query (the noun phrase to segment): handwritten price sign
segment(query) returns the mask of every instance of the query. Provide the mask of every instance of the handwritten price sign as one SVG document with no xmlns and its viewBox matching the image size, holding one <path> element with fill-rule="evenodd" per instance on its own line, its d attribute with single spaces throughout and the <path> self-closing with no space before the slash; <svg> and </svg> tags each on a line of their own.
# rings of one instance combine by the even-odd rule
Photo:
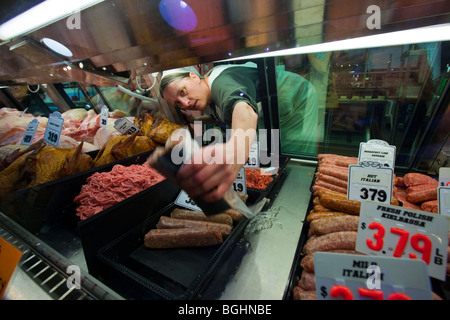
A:
<svg viewBox="0 0 450 320">
<path fill-rule="evenodd" d="M 175 204 L 188 209 L 196 211 L 203 211 L 197 205 L 194 200 L 192 200 L 188 194 L 183 190 L 182 190 L 175 200 Z"/>
<path fill-rule="evenodd" d="M 246 177 L 245 172 L 245 168 L 242 168 L 238 174 L 238 175 L 234 182 L 233 183 L 233 188 L 235 191 L 243 194 L 247 194 Z"/>
<path fill-rule="evenodd" d="M 59 141 L 63 127 L 64 120 L 62 117 L 60 112 L 56 111 L 51 114 L 50 115 L 48 120 L 44 137 L 44 142 L 56 147 L 58 146 Z"/>
<path fill-rule="evenodd" d="M 392 258 L 323 252 L 315 252 L 314 258 L 316 289 L 317 299 L 323 300 L 432 300 L 431 285 L 424 262 L 419 260 L 396 259 Z"/>
<path fill-rule="evenodd" d="M 368 201 L 363 201 L 361 205 L 360 218 L 356 246 L 356 250 L 360 252 L 373 255 L 422 260 L 426 264 L 429 276 L 436 278 L 440 280 L 445 280 L 446 272 L 447 251 L 448 241 L 448 228 L 449 222 L 447 217 L 442 216 L 418 210 L 406 209 L 402 207 Z"/>
<path fill-rule="evenodd" d="M 249 156 L 247 162 L 244 166 L 246 168 L 258 168 L 260 167 L 259 152 L 259 142 L 255 140 L 252 145 L 249 152 Z"/>
<path fill-rule="evenodd" d="M 24 135 L 21 142 L 22 145 L 27 145 L 28 147 L 31 143 L 34 137 L 36 131 L 39 125 L 39 121 L 37 119 L 33 119 L 28 125 Z"/>
</svg>

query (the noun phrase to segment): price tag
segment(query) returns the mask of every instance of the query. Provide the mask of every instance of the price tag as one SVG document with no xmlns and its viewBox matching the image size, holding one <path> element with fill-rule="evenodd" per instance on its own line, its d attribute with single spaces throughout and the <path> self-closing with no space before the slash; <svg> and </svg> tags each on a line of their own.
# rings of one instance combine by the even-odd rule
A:
<svg viewBox="0 0 450 320">
<path fill-rule="evenodd" d="M 36 131 L 39 125 L 39 121 L 37 119 L 33 119 L 28 125 L 22 140 L 20 144 L 29 146 L 34 137 Z"/>
<path fill-rule="evenodd" d="M 202 209 L 198 207 L 194 200 L 192 200 L 188 194 L 183 190 L 182 190 L 175 200 L 175 204 L 188 209 L 196 211 L 202 211 Z"/>
<path fill-rule="evenodd" d="M 244 166 L 246 168 L 258 168 L 260 167 L 259 152 L 259 143 L 255 138 L 255 140 L 252 145 L 249 152 L 249 156 L 247 162 Z"/>
<path fill-rule="evenodd" d="M 12 245 L 2 238 L 0 236 L 0 299 L 1 299 L 12 275 L 22 255 L 22 253 Z"/>
<path fill-rule="evenodd" d="M 317 299 L 322 300 L 432 300 L 432 291 L 430 281 L 425 263 L 420 260 L 395 259 L 388 257 L 381 257 L 323 252 L 315 252 L 314 258 L 316 289 Z"/>
<path fill-rule="evenodd" d="M 386 142 L 382 140 L 373 139 L 368 141 L 367 143 L 360 143 L 359 154 L 358 158 L 359 162 L 363 162 L 368 161 L 377 162 L 381 163 L 384 167 L 395 168 L 395 160 L 396 148 L 395 146 L 391 146 Z"/>
<path fill-rule="evenodd" d="M 441 167 L 439 170 L 439 186 L 450 186 L 450 168 L 448 167 Z"/>
<path fill-rule="evenodd" d="M 356 251 L 372 255 L 423 260 L 427 266 L 429 276 L 436 278 L 440 280 L 445 280 L 447 255 L 449 221 L 447 217 L 423 211 L 410 209 L 391 205 L 368 201 L 362 201 L 361 207 L 356 245 Z"/>
<path fill-rule="evenodd" d="M 244 194 L 247 194 L 246 177 L 245 172 L 245 168 L 243 167 L 238 174 L 238 175 L 233 184 L 233 189 L 237 192 Z"/>
<path fill-rule="evenodd" d="M 350 165 L 349 168 L 348 190 L 347 195 L 348 199 L 358 201 L 363 201 L 367 200 L 380 202 L 383 203 L 391 203 L 392 199 L 393 179 L 394 172 L 392 168 L 387 168 L 376 162 L 362 162 L 357 165 Z"/>
<path fill-rule="evenodd" d="M 125 134 L 130 135 L 134 133 L 140 129 L 137 127 L 127 119 L 125 118 L 119 118 L 121 119 L 117 119 L 114 124 L 114 128 L 122 134 Z"/>
<path fill-rule="evenodd" d="M 108 107 L 104 105 L 101 109 L 100 126 L 101 127 L 103 128 L 107 126 L 107 122 L 109 115 L 109 111 Z"/>
<path fill-rule="evenodd" d="M 439 214 L 445 216 L 450 217 L 450 186 L 446 186 L 444 187 L 438 187 L 438 204 Z"/>
<path fill-rule="evenodd" d="M 60 112 L 56 111 L 51 114 L 50 113 L 49 119 L 47 124 L 44 138 L 44 142 L 48 143 L 56 147 L 58 146 L 59 141 L 61 133 L 61 132 L 63 128 L 64 119 L 62 117 Z"/>
</svg>

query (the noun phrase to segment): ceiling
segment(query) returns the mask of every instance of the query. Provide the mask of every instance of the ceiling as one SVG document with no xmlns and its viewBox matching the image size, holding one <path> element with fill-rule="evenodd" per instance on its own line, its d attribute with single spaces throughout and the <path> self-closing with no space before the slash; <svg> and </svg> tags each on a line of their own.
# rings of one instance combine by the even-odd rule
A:
<svg viewBox="0 0 450 320">
<path fill-rule="evenodd" d="M 131 75 L 143 75 L 176 67 L 208 63 L 223 59 L 300 46 L 450 22 L 450 2 L 446 0 L 280 0 L 184 0 L 195 14 L 183 22 L 178 15 L 171 22 L 177 29 L 171 26 L 162 16 L 159 9 L 159 0 L 107 0 L 82 11 L 77 17 L 66 18 L 7 42 L 0 43 L 0 85 L 35 84 L 75 81 L 103 86 L 127 84 Z M 41 1 L 19 0 L 2 0 L 0 4 L 0 24 Z M 52 38 L 67 46 L 74 54 L 69 60 L 49 50 L 40 40 L 45 37 Z M 366 9 L 374 3 L 381 9 L 381 29 L 369 29 L 366 24 L 371 15 Z M 188 31 L 180 31 L 180 23 L 192 29 Z M 167 5 L 177 0 L 161 0 Z M 75 28 L 69 23 L 78 22 Z"/>
</svg>

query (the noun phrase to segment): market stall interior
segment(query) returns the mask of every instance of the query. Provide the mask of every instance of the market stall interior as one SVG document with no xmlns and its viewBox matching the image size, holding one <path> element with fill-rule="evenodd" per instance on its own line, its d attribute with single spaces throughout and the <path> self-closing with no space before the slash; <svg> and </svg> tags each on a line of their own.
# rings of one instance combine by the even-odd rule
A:
<svg viewBox="0 0 450 320">
<path fill-rule="evenodd" d="M 163 0 L 159 1 L 129 0 L 82 1 L 72 8 L 64 1 L 7 1 L 0 3 L 0 195 L 1 227 L 16 237 L 65 278 L 69 277 L 55 259 L 80 266 L 91 282 L 99 282 L 114 294 L 85 294 L 84 299 L 121 296 L 127 299 L 276 299 L 291 298 L 301 251 L 313 194 L 320 186 L 346 193 L 348 182 L 345 177 L 336 186 L 319 171 L 320 159 L 327 154 L 357 159 L 361 142 L 380 139 L 395 148 L 395 175 L 401 178 L 409 173 L 420 173 L 438 181 L 440 167 L 450 167 L 450 83 L 450 7 L 447 0 L 381 1 L 332 0 L 326 1 L 272 0 Z M 144 235 L 151 229 L 157 229 L 159 219 L 170 215 L 181 190 L 153 172 L 141 172 L 146 157 L 158 146 L 164 146 L 171 133 L 187 124 L 184 115 L 158 95 L 162 71 L 192 65 L 203 77 L 215 66 L 251 63 L 258 71 L 261 128 L 280 130 L 275 139 L 270 130 L 260 133 L 259 157 L 280 158 L 275 169 L 269 163 L 258 168 L 247 168 L 246 204 L 258 206 L 262 213 L 254 219 L 233 220 L 231 233 L 220 245 L 196 250 L 178 249 L 180 259 L 191 259 L 193 273 L 181 280 L 172 270 L 162 268 L 173 255 L 153 255 L 144 246 Z M 304 121 L 303 126 L 313 137 L 313 148 L 291 147 L 290 125 L 296 107 L 283 108 L 287 100 L 294 106 L 304 100 L 314 100 L 316 119 Z M 56 145 L 48 142 L 46 128 L 58 111 L 64 120 Z M 133 176 L 132 187 L 117 191 L 105 183 L 106 179 L 122 181 L 123 174 Z M 300 92 L 281 75 L 298 76 L 313 89 L 306 95 Z M 71 296 L 48 285 L 43 294 L 52 298 Z M 42 279 L 35 274 L 43 271 L 21 262 L 33 282 Z M 424 201 L 412 202 L 398 193 L 397 199 L 419 211 Z M 51 258 L 34 245 L 44 241 L 53 251 Z M 28 126 L 35 118 L 38 122 L 36 130 L 26 142 Z M 137 132 L 117 130 L 117 121 L 125 122 Z M 106 204 L 101 202 L 89 188 L 101 188 Z M 146 184 L 138 176 L 145 176 L 154 183 Z M 203 124 L 203 132 L 215 127 Z M 253 186 L 250 179 L 259 179 Z"/>
</svg>

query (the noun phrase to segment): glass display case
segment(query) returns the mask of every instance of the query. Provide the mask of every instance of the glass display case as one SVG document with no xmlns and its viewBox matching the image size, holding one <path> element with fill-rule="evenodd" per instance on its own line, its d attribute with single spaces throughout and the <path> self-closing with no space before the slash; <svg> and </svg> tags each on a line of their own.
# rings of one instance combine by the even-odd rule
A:
<svg viewBox="0 0 450 320">
<path fill-rule="evenodd" d="M 311 190 L 321 153 L 357 157 L 361 141 L 382 140 L 396 148 L 395 173 L 420 172 L 437 178 L 440 167 L 450 167 L 450 43 L 449 32 L 441 40 L 428 30 L 429 39 L 404 41 L 400 36 L 390 45 L 362 42 L 365 36 L 383 35 L 405 30 L 423 34 L 428 26 L 449 28 L 450 9 L 446 0 L 383 1 L 380 5 L 380 29 L 370 25 L 372 1 L 346 0 L 316 1 L 284 0 L 254 0 L 168 1 L 189 12 L 190 31 L 171 20 L 166 11 L 161 12 L 160 1 L 109 0 L 81 9 L 82 15 L 64 16 L 26 32 L 7 38 L 0 32 L 0 108 L 16 109 L 30 116 L 47 118 L 54 112 L 87 111 L 96 118 L 85 127 L 100 129 L 99 118 L 103 106 L 131 121 L 140 121 L 149 114 L 159 120 L 166 119 L 179 126 L 187 123 L 183 114 L 160 97 L 159 88 L 162 72 L 174 68 L 192 66 L 203 76 L 216 66 L 252 63 L 257 71 L 259 128 L 269 129 L 263 137 L 267 143 L 259 152 L 275 152 L 286 161 L 279 182 L 268 197 L 266 210 L 254 222 L 238 229 L 245 236 L 238 253 L 225 268 L 219 280 L 226 287 L 214 297 L 221 299 L 282 299 L 286 297 L 287 284 L 292 276 L 292 262 L 298 253 L 300 233 L 307 224 L 305 218 L 311 208 Z M 0 231 L 24 242 L 28 255 L 35 255 L 59 275 L 58 282 L 63 283 L 70 275 L 64 268 L 73 264 L 79 266 L 87 279 L 86 297 L 90 299 L 155 298 L 141 287 L 136 292 L 126 277 L 114 282 L 117 275 L 98 260 L 99 252 L 111 254 L 123 239 L 142 233 L 147 218 L 173 202 L 180 191 L 167 182 L 130 200 L 88 221 L 81 221 L 73 212 L 73 199 L 93 169 L 23 192 L 19 201 L 8 207 L 15 213 L 20 212 L 18 203 L 26 207 L 26 215 L 18 217 L 8 212 L 0 212 Z M 41 40 L 50 36 L 70 48 L 74 56 L 68 57 L 51 51 Z M 355 49 L 337 45 L 332 49 L 318 49 L 314 45 L 331 44 L 349 39 L 362 41 Z M 17 221 L 35 222 L 36 213 L 53 217 L 31 231 Z M 0 5 L 0 24 L 6 21 L 13 3 L 9 1 Z M 22 1 L 13 15 L 47 1 Z M 22 263 L 22 269 L 35 281 L 40 280 L 38 268 L 28 271 L 29 265 Z M 137 156 L 127 158 L 126 164 L 145 160 Z M 63 299 L 68 293 L 56 293 L 48 298 Z M 103 145 L 95 145 L 94 159 Z M 71 25 L 67 22 L 81 22 L 81 28 Z M 201 282 L 199 287 L 216 290 Z M 84 143 L 94 143 L 92 134 Z M 274 138 L 271 129 L 280 132 Z M 97 290 L 92 296 L 87 293 Z"/>
</svg>

